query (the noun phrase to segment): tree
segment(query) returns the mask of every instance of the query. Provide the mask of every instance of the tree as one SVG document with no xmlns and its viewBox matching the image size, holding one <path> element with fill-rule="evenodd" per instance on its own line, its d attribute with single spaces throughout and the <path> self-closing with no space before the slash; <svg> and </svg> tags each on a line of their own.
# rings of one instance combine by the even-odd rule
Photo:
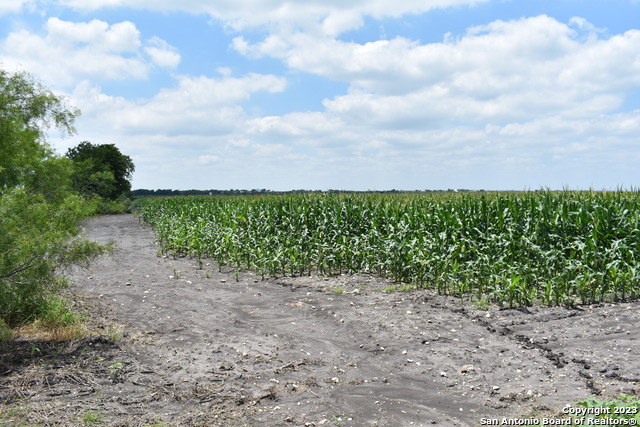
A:
<svg viewBox="0 0 640 427">
<path fill-rule="evenodd" d="M 96 195 L 109 200 L 116 200 L 124 196 L 128 196 L 131 191 L 131 185 L 130 180 L 135 169 L 134 163 L 130 157 L 122 154 L 114 144 L 95 145 L 87 141 L 83 141 L 78 146 L 68 150 L 66 156 L 75 163 L 75 171 L 73 175 L 73 187 L 81 194 L 89 197 Z"/>
<path fill-rule="evenodd" d="M 31 192 L 40 192 L 46 197 L 58 198 L 60 185 L 66 184 L 65 180 L 70 178 L 71 167 L 58 157 L 45 141 L 45 133 L 51 126 L 55 126 L 64 134 L 71 134 L 75 132 L 74 121 L 79 114 L 77 109 L 67 106 L 64 99 L 55 95 L 26 73 L 10 74 L 0 69 L 0 154 L 0 195 L 19 187 Z M 52 178 L 56 178 L 56 187 L 47 184 Z"/>
<path fill-rule="evenodd" d="M 50 318 L 55 305 L 59 314 L 60 301 L 54 294 L 61 284 L 55 272 L 60 268 L 89 259 L 104 250 L 99 245 L 75 238 L 78 220 L 91 214 L 90 206 L 70 188 L 73 164 L 69 159 L 58 156 L 46 142 L 46 131 L 53 126 L 70 135 L 75 132 L 73 124 L 80 111 L 67 105 L 64 98 L 57 96 L 26 73 L 9 73 L 0 69 L 0 331 L 5 323 L 16 324 L 37 319 Z"/>
</svg>

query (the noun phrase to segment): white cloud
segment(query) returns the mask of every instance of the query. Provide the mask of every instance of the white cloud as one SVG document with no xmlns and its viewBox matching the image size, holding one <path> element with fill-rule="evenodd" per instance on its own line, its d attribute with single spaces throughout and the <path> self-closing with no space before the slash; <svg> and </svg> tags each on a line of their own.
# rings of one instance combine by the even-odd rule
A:
<svg viewBox="0 0 640 427">
<path fill-rule="evenodd" d="M 291 148 L 281 144 L 269 142 L 258 142 L 246 135 L 247 116 L 240 104 L 258 92 L 274 92 L 284 90 L 287 81 L 277 76 L 251 73 L 243 76 L 234 77 L 228 72 L 217 78 L 198 76 L 177 76 L 175 87 L 160 91 L 157 95 L 149 99 L 132 100 L 103 93 L 101 89 L 87 81 L 80 83 L 71 96 L 83 113 L 78 123 L 78 132 L 82 139 L 98 144 L 116 142 L 121 150 L 132 156 L 138 170 L 134 178 L 136 188 L 191 188 L 195 185 L 187 183 L 195 176 L 202 176 L 200 184 L 210 188 L 224 188 L 239 187 L 237 180 L 247 179 L 238 174 L 246 169 L 247 162 L 258 161 L 266 163 L 292 155 Z M 78 142 L 56 141 L 56 147 L 63 152 Z M 208 179 L 214 169 L 218 175 L 214 182 L 205 183 L 204 178 Z M 257 184 L 245 182 L 246 187 L 257 187 Z M 270 165 L 261 169 L 266 172 L 272 169 Z"/>
<path fill-rule="evenodd" d="M 9 13 L 17 12 L 21 11 L 24 5 L 28 4 L 31 0 L 0 0 L 0 16 Z"/>
<path fill-rule="evenodd" d="M 329 36 L 336 36 L 346 31 L 361 27 L 363 24 L 363 18 L 361 14 L 353 10 L 348 10 L 344 11 L 340 11 L 332 13 L 325 18 L 322 22 L 322 32 Z"/>
<path fill-rule="evenodd" d="M 139 32 L 133 23 L 129 22 L 123 22 L 110 25 L 103 21 L 95 19 L 89 22 L 83 22 L 77 23 L 61 20 L 57 18 L 49 18 L 45 27 L 47 31 L 47 41 L 52 44 L 73 47 L 77 46 L 81 44 L 85 44 L 96 50 L 103 52 L 126 53 L 136 52 L 140 45 L 139 36 Z"/>
<path fill-rule="evenodd" d="M 352 86 L 380 93 L 410 92 L 431 85 L 443 85 L 462 92 L 477 92 L 478 96 L 490 96 L 512 89 L 542 85 L 554 89 L 558 86 L 581 84 L 583 81 L 571 82 L 577 74 L 591 82 L 595 76 L 602 87 L 611 85 L 610 77 L 621 73 L 617 69 L 622 62 L 625 68 L 621 71 L 635 82 L 637 66 L 633 60 L 638 52 L 639 31 L 633 31 L 608 39 L 577 40 L 574 29 L 545 15 L 511 22 L 497 21 L 487 25 L 470 29 L 466 35 L 457 40 L 441 43 L 421 44 L 401 37 L 362 44 L 345 42 L 330 38 L 320 38 L 307 34 L 299 33 L 287 38 L 272 35 L 263 41 L 252 46 L 240 37 L 235 39 L 233 45 L 239 52 L 253 56 L 271 56 L 284 59 L 291 68 L 324 76 L 336 80 L 349 82 Z M 605 69 L 602 75 L 581 75 L 590 66 Z M 594 63 L 599 55 L 604 61 Z"/>
<path fill-rule="evenodd" d="M 292 68 L 350 83 L 350 92 L 324 101 L 327 112 L 348 121 L 381 129 L 388 128 L 422 129 L 443 126 L 456 126 L 462 123 L 506 123 L 560 115 L 579 118 L 612 112 L 621 105 L 627 92 L 640 85 L 640 31 L 633 31 L 607 38 L 583 37 L 570 27 L 545 15 L 510 22 L 498 21 L 471 29 L 457 40 L 440 43 L 422 44 L 402 38 L 358 44 L 300 34 L 288 40 L 289 46 L 284 48 L 284 38 L 278 42 L 271 40 L 251 46 L 236 39 L 246 54 L 282 57 Z"/>
<path fill-rule="evenodd" d="M 94 126 L 107 126 L 123 133 L 158 135 L 217 135 L 233 132 L 240 127 L 246 118 L 244 111 L 238 104 L 249 99 L 253 93 L 264 91 L 273 93 L 284 90 L 287 80 L 276 76 L 251 73 L 241 77 L 224 76 L 220 78 L 178 76 L 177 87 L 162 90 L 151 99 L 134 101 L 102 94 L 100 89 L 85 82 L 77 87 L 73 94 L 73 98 L 83 112 L 83 116 L 87 116 L 86 120 L 95 121 Z"/>
<path fill-rule="evenodd" d="M 58 4 L 83 11 L 112 7 L 123 7 L 163 11 L 183 11 L 196 14 L 206 13 L 237 31 L 258 27 L 267 27 L 274 33 L 291 31 L 295 29 L 335 36 L 340 33 L 361 26 L 363 17 L 370 16 L 379 19 L 387 17 L 398 17 L 408 14 L 420 14 L 436 8 L 443 8 L 462 5 L 472 5 L 486 2 L 490 0 L 405 0 L 401 2 L 390 2 L 386 0 L 308 0 L 302 1 L 288 0 L 219 0 L 215 2 L 204 2 L 200 0 L 185 0 L 178 2 L 171 0 L 139 0 L 134 3 L 126 0 L 57 0 Z"/>
<path fill-rule="evenodd" d="M 345 124 L 342 120 L 330 114 L 318 112 L 308 112 L 304 113 L 292 113 L 282 116 L 270 116 L 251 119 L 247 123 L 247 133 L 252 134 L 267 134 L 287 138 L 310 138 L 314 139 L 334 135 L 341 130 Z"/>
<path fill-rule="evenodd" d="M 111 24 L 95 19 L 89 22 L 74 22 L 64 21 L 58 18 L 49 18 L 44 26 L 45 35 L 39 35 L 23 29 L 10 33 L 0 48 L 4 66 L 10 69 L 24 69 L 35 74 L 48 83 L 65 87 L 87 78 L 110 79 L 123 79 L 127 78 L 144 79 L 148 76 L 150 65 L 142 54 L 143 50 L 148 54 L 152 62 L 161 67 L 173 68 L 180 62 L 180 56 L 176 49 L 157 37 L 152 38 L 144 48 L 140 38 L 140 32 L 132 22 L 123 22 Z"/>
<path fill-rule="evenodd" d="M 170 45 L 165 41 L 157 37 L 153 37 L 148 43 L 144 50 L 151 58 L 156 65 L 166 68 L 176 68 L 179 64 L 182 58 L 176 48 Z"/>
<path fill-rule="evenodd" d="M 286 80 L 278 76 L 253 73 L 249 73 L 242 77 L 224 76 L 220 79 L 203 76 L 194 77 L 190 76 L 180 76 L 177 88 L 163 90 L 153 99 L 157 102 L 175 105 L 179 108 L 199 108 L 229 104 L 234 104 L 248 99 L 253 92 L 264 91 L 274 93 L 283 91 L 286 86 Z"/>
</svg>

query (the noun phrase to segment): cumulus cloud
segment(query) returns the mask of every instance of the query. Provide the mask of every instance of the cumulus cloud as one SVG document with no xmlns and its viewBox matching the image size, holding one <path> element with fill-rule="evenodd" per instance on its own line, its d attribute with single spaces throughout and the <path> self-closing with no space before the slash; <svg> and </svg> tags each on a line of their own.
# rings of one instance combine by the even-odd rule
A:
<svg viewBox="0 0 640 427">
<path fill-rule="evenodd" d="M 617 113 L 627 94 L 640 86 L 640 32 L 635 30 L 610 36 L 586 22 L 576 19 L 564 24 L 545 15 L 511 21 L 497 21 L 470 29 L 460 37 L 437 43 L 423 44 L 403 38 L 359 44 L 301 33 L 290 39 L 274 36 L 253 46 L 239 38 L 234 42 L 248 55 L 281 57 L 291 68 L 349 83 L 349 92 L 324 100 L 324 111 L 256 118 L 249 121 L 248 131 L 253 137 L 284 141 L 297 150 L 310 153 L 308 168 L 323 176 L 322 160 L 332 162 L 331 170 L 389 170 L 400 171 L 407 176 L 425 176 L 425 166 L 432 177 L 453 170 L 466 171 L 460 182 L 482 171 L 477 169 L 492 163 L 509 173 L 525 172 L 541 179 L 535 185 L 545 185 L 548 161 L 566 162 L 570 168 L 599 164 L 629 169 L 638 156 L 633 135 L 640 126 L 640 111 Z M 637 153 L 625 158 L 609 152 Z"/>
<path fill-rule="evenodd" d="M 14 12 L 18 12 L 22 9 L 25 4 L 29 3 L 29 0 L 0 0 L 0 16 L 5 14 Z"/>
<path fill-rule="evenodd" d="M 515 21 L 496 21 L 487 25 L 471 28 L 461 39 L 439 43 L 422 44 L 401 37 L 362 44 L 341 41 L 331 38 L 319 38 L 306 34 L 298 34 L 288 39 L 272 36 L 252 46 L 241 37 L 234 39 L 233 46 L 242 53 L 253 56 L 272 56 L 284 59 L 291 68 L 351 83 L 355 87 L 379 93 L 410 92 L 431 85 L 445 85 L 453 90 L 465 92 L 475 91 L 480 96 L 489 96 L 532 85 L 543 85 L 554 89 L 558 86 L 573 86 L 572 80 L 577 77 L 591 81 L 596 78 L 601 86 L 608 86 L 614 83 L 611 78 L 620 74 L 619 65 L 623 63 L 623 73 L 630 78 L 638 68 L 633 59 L 638 52 L 639 31 L 632 31 L 607 39 L 578 40 L 575 32 L 570 26 L 544 15 Z M 603 73 L 595 76 L 582 74 L 592 66 L 603 69 Z M 595 62 L 597 56 L 606 60 Z"/>
<path fill-rule="evenodd" d="M 85 82 L 77 87 L 73 94 L 73 98 L 86 116 L 96 121 L 95 126 L 104 123 L 120 132 L 157 135 L 217 135 L 235 131 L 246 119 L 245 112 L 239 104 L 249 99 L 254 93 L 263 91 L 272 93 L 284 90 L 286 83 L 285 79 L 271 75 L 251 73 L 241 77 L 223 76 L 222 78 L 179 76 L 175 87 L 162 90 L 151 99 L 134 101 L 123 98 L 106 95 L 97 87 Z"/>
<path fill-rule="evenodd" d="M 181 60 L 181 57 L 177 49 L 158 37 L 153 37 L 148 43 L 144 50 L 156 65 L 165 68 L 176 68 L 179 64 Z"/>
<path fill-rule="evenodd" d="M 140 47 L 139 33 L 134 24 L 130 22 L 123 22 L 110 25 L 103 21 L 95 19 L 89 22 L 82 22 L 78 23 L 66 21 L 54 17 L 48 19 L 45 28 L 47 32 L 46 38 L 49 43 L 54 44 L 58 44 L 70 47 L 74 47 L 80 44 L 85 44 L 93 49 L 103 52 L 126 53 L 134 52 Z"/>
<path fill-rule="evenodd" d="M 57 0 L 58 4 L 80 10 L 92 10 L 111 7 L 123 7 L 163 11 L 182 11 L 195 14 L 206 13 L 222 22 L 227 26 L 237 31 L 258 27 L 268 28 L 272 32 L 289 32 L 293 30 L 301 30 L 335 36 L 345 31 L 360 27 L 365 16 L 370 16 L 376 19 L 423 13 L 433 9 L 464 5 L 472 5 L 486 2 L 490 0 L 407 0 L 400 2 L 390 2 L 386 0 L 345 0 L 341 1 L 307 0 L 303 2 L 292 0 L 221 0 L 214 2 L 203 2 L 199 0 L 185 0 L 178 2 L 171 0 L 139 0 L 133 3 L 125 0 Z"/>
<path fill-rule="evenodd" d="M 70 86 L 80 80 L 88 78 L 111 79 L 123 79 L 127 78 L 144 79 L 148 76 L 150 65 L 142 54 L 143 50 L 150 57 L 152 62 L 161 67 L 174 68 L 180 62 L 180 56 L 176 49 L 163 40 L 154 37 L 143 47 L 139 31 L 133 23 L 127 21 L 112 24 L 96 19 L 89 22 L 72 22 L 53 17 L 48 19 L 44 27 L 44 36 L 23 29 L 10 33 L 0 48 L 4 66 L 11 69 L 26 69 L 49 83 L 63 86 Z"/>
<path fill-rule="evenodd" d="M 420 129 L 464 123 L 505 123 L 551 116 L 584 117 L 612 112 L 622 104 L 626 93 L 640 85 L 640 64 L 636 59 L 640 54 L 640 31 L 634 30 L 610 37 L 597 37 L 589 25 L 582 23 L 592 37 L 586 37 L 570 26 L 544 15 L 513 21 L 498 21 L 472 28 L 460 38 L 439 43 L 422 44 L 402 38 L 360 44 L 300 34 L 288 41 L 289 45 L 269 40 L 252 46 L 237 40 L 246 54 L 282 57 L 291 68 L 350 83 L 350 92 L 324 101 L 327 112 L 361 124 L 366 123 L 379 128 L 390 127 Z"/>
</svg>

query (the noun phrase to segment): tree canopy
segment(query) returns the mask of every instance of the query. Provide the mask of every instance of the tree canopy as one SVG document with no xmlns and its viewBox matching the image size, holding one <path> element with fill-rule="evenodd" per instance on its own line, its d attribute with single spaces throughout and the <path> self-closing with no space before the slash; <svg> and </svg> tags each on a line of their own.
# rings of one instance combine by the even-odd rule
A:
<svg viewBox="0 0 640 427">
<path fill-rule="evenodd" d="M 78 109 L 68 106 L 63 97 L 57 96 L 25 72 L 12 74 L 0 69 L 0 153 L 0 195 L 14 188 L 23 188 L 31 192 L 38 192 L 49 198 L 60 198 L 60 189 L 66 186 L 61 181 L 70 178 L 71 166 L 56 155 L 46 142 L 45 132 L 53 126 L 57 128 L 64 134 L 75 133 L 74 122 L 79 113 Z"/>
<path fill-rule="evenodd" d="M 74 162 L 75 166 L 73 177 L 73 187 L 81 194 L 88 196 L 95 194 L 105 199 L 116 200 L 123 196 L 127 196 L 131 191 L 130 179 L 135 169 L 134 163 L 130 157 L 125 155 L 113 144 L 95 145 L 87 141 L 83 141 L 77 146 L 68 150 L 66 156 Z"/>
</svg>

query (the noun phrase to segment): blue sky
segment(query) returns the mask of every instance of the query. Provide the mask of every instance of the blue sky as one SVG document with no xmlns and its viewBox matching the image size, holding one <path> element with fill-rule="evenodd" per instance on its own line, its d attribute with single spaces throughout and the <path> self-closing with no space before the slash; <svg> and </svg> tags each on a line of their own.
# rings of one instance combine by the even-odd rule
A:
<svg viewBox="0 0 640 427">
<path fill-rule="evenodd" d="M 32 0 L 0 0 L 0 67 L 9 71 L 26 70 L 81 109 L 77 135 L 64 139 L 52 131 L 48 141 L 62 154 L 85 139 L 95 144 L 114 143 L 136 163 L 133 188 L 317 190 L 458 189 L 627 188 L 640 186 L 640 0 L 585 1 L 581 0 L 319 0 L 296 1 L 264 0 Z"/>
</svg>

